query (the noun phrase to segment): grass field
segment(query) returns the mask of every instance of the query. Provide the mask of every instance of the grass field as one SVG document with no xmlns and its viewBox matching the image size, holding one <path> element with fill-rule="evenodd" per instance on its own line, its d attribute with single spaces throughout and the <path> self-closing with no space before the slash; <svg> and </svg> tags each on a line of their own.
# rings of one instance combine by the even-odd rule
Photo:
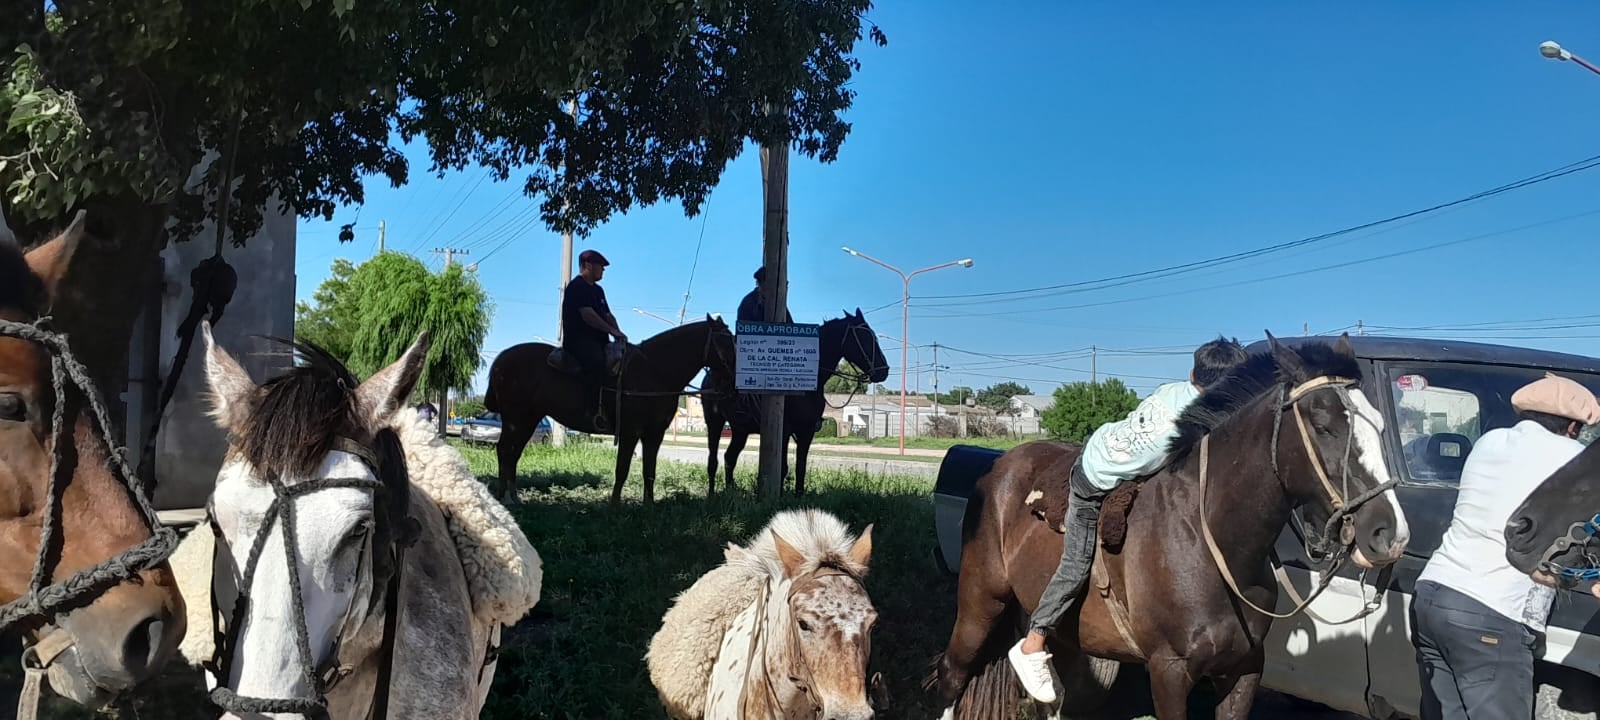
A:
<svg viewBox="0 0 1600 720">
<path fill-rule="evenodd" d="M 531 446 L 520 465 L 521 501 L 511 509 L 545 562 L 544 595 L 530 615 L 509 631 L 484 718 L 504 720 L 535 718 L 663 718 L 642 657 L 671 600 L 721 559 L 724 543 L 744 540 L 781 507 L 814 506 L 834 512 L 856 531 L 874 523 L 874 554 L 867 585 L 881 616 L 874 638 L 872 669 L 884 673 L 893 703 L 879 718 L 937 718 L 940 710 L 919 686 L 930 659 L 943 648 L 954 619 L 955 582 L 937 572 L 930 555 L 934 535 L 929 480 L 813 470 L 805 502 L 787 498 L 773 505 L 756 501 L 750 493 L 754 470 L 746 466 L 739 474 L 744 492 L 705 499 L 702 467 L 663 462 L 659 472 L 656 506 L 642 507 L 636 466 L 620 510 L 607 507 L 614 455 L 609 445 L 595 443 L 565 447 Z M 137 717 L 149 720 L 185 720 L 216 717 L 207 713 L 193 674 L 180 674 L 141 694 Z M 1143 673 L 1125 671 L 1106 719 L 1126 720 L 1150 713 Z M 477 475 L 486 480 L 496 475 L 493 449 L 461 448 Z M 12 655 L 0 660 L 0 698 L 14 697 L 20 681 Z M 92 718 L 91 713 L 53 702 L 42 717 L 58 720 Z M 1195 693 L 1194 717 L 1212 716 L 1201 693 Z M 10 707 L 0 707 L 0 720 L 9 716 Z M 1258 711 L 1253 717 L 1280 717 Z"/>
</svg>

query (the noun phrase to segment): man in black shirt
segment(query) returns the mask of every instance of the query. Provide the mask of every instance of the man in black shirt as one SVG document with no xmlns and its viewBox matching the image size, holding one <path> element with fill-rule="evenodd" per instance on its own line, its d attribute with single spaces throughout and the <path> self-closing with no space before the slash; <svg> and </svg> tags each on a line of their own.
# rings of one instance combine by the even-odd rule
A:
<svg viewBox="0 0 1600 720">
<path fill-rule="evenodd" d="M 628 337 L 620 330 L 615 317 L 609 309 L 603 289 L 598 285 L 609 263 L 597 250 L 584 250 L 579 256 L 580 273 L 569 282 L 564 291 L 562 306 L 562 348 L 579 363 L 586 378 L 596 386 L 596 393 L 606 378 L 605 361 L 605 348 L 610 337 L 625 343 Z M 604 401 L 600 402 L 595 421 L 597 431 L 609 432 L 609 424 Z"/>
<path fill-rule="evenodd" d="M 756 288 L 750 291 L 742 300 L 738 308 L 736 317 L 737 321 L 754 322 L 765 322 L 766 319 L 762 294 L 762 286 L 766 280 L 766 273 L 764 265 L 755 272 Z M 785 322 L 793 323 L 792 316 L 786 309 L 785 314 Z"/>
</svg>

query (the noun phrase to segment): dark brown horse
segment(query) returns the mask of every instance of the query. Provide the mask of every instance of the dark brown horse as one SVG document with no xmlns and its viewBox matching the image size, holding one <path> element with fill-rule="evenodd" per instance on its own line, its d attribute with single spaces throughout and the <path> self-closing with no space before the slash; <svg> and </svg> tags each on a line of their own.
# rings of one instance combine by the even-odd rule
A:
<svg viewBox="0 0 1600 720">
<path fill-rule="evenodd" d="M 1198 678 L 1215 678 L 1222 695 L 1217 718 L 1246 718 L 1264 666 L 1263 643 L 1278 594 L 1268 556 L 1288 520 L 1299 515 L 1312 545 L 1341 559 L 1349 552 L 1359 566 L 1390 565 L 1399 558 L 1410 536 L 1379 444 L 1382 418 L 1359 390 L 1360 369 L 1345 337 L 1335 347 L 1310 343 L 1296 350 L 1280 345 L 1268 334 L 1272 352 L 1255 355 L 1183 412 L 1168 464 L 1143 483 L 1127 517 L 1126 537 L 1116 553 L 1100 550 L 1077 617 L 1069 617 L 1049 643 L 1057 672 L 1073 701 L 1072 688 L 1083 686 L 1090 656 L 1148 665 L 1158 719 L 1184 719 L 1187 697 Z M 980 481 L 965 513 L 956 626 L 930 680 L 945 705 L 961 718 L 1014 718 L 1020 688 L 1005 656 L 1040 597 L 1062 553 L 1062 536 L 1031 514 L 1024 498 L 1046 478 L 1065 478 L 1078 454 L 1078 446 L 1037 440 L 1008 451 Z"/>
<path fill-rule="evenodd" d="M 1511 515 L 1505 530 L 1507 560 L 1513 567 L 1545 585 L 1567 588 L 1600 580 L 1600 442 L 1592 442 L 1574 458 L 1558 469 L 1526 498 Z M 1600 598 L 1600 585 L 1591 585 L 1591 591 Z"/>
<path fill-rule="evenodd" d="M 733 335 L 725 323 L 708 315 L 705 320 L 672 328 L 627 349 L 619 382 L 614 376 L 604 392 L 618 446 L 612 504 L 619 504 L 636 443 L 643 443 L 644 502 L 653 503 L 657 455 L 685 387 L 703 367 L 730 377 L 734 362 Z M 553 346 L 541 343 L 522 343 L 502 351 L 492 363 L 485 398 L 486 409 L 500 413 L 504 425 L 497 445 L 501 499 L 514 500 L 517 464 L 539 421 L 548 416 L 575 430 L 596 433 L 593 422 L 600 394 L 578 376 L 555 368 L 548 362 Z M 616 410 L 618 381 L 622 390 L 620 413 Z M 715 387 L 707 383 L 707 393 L 716 393 Z"/>
<path fill-rule="evenodd" d="M 803 496 L 809 448 L 819 427 L 826 405 L 823 387 L 829 378 L 839 373 L 837 367 L 842 359 L 865 372 L 865 378 L 846 378 L 852 381 L 882 382 L 888 378 L 889 366 L 877 341 L 876 335 L 858 307 L 855 313 L 824 322 L 819 329 L 819 370 L 816 390 L 785 398 L 784 445 L 791 436 L 796 442 L 795 494 Z M 726 488 L 731 491 L 735 486 L 734 475 L 736 461 L 751 434 L 760 434 L 759 406 L 755 401 L 759 396 L 740 395 L 718 398 L 719 402 L 706 402 L 705 419 L 708 437 L 708 494 L 714 494 L 717 469 L 717 452 L 724 424 L 732 425 L 732 434 L 725 458 Z M 708 373 L 707 387 L 733 387 L 732 378 L 712 377 L 714 373 Z M 781 474 L 787 478 L 787 450 L 786 446 Z"/>
<path fill-rule="evenodd" d="M 113 473 L 105 442 L 94 434 L 84 396 L 67 383 L 65 397 L 58 397 L 52 381 L 52 353 L 31 334 L 39 317 L 49 312 L 59 294 L 62 279 L 84 233 L 84 216 L 81 212 L 64 233 L 24 254 L 0 220 L 0 335 L 0 549 L 0 603 L 9 604 L 28 595 L 50 504 L 52 457 L 59 462 L 60 479 L 68 482 L 58 500 L 52 570 L 45 578 L 55 584 L 152 540 L 148 519 Z M 95 707 L 159 672 L 185 633 L 185 606 L 168 566 L 163 562 L 121 584 L 101 583 L 65 614 L 17 625 L 27 631 L 56 691 L 80 703 Z M 62 413 L 62 443 L 53 436 L 54 414 Z"/>
</svg>

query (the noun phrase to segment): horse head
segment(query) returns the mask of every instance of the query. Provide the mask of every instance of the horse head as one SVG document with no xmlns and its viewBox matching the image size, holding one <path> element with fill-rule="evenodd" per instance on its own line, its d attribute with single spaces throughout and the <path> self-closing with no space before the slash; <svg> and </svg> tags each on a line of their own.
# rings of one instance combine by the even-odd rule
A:
<svg viewBox="0 0 1600 720">
<path fill-rule="evenodd" d="M 867 692 L 867 667 L 871 646 L 871 635 L 878 615 L 863 583 L 872 551 L 871 524 L 843 553 L 836 550 L 824 553 L 807 552 L 786 541 L 775 529 L 770 532 L 787 585 L 787 631 L 777 635 L 778 651 L 767 653 L 768 677 L 785 677 L 818 709 L 817 717 L 829 720 L 869 720 L 874 716 Z"/>
<path fill-rule="evenodd" d="M 842 338 L 843 358 L 857 368 L 866 373 L 866 381 L 872 383 L 880 383 L 887 380 L 890 368 L 879 344 L 876 332 L 872 329 L 861 310 L 857 308 L 854 314 L 845 312 L 845 331 Z"/>
<path fill-rule="evenodd" d="M 310 715 L 325 706 L 328 689 L 373 652 L 393 653 L 388 601 L 404 549 L 415 538 L 416 522 L 407 515 L 410 485 L 398 436 L 388 423 L 415 389 L 429 347 L 426 332 L 394 363 L 360 383 L 344 365 L 316 345 L 293 343 L 306 362 L 259 387 L 212 337 L 207 325 L 200 325 L 215 419 L 229 432 L 231 445 L 207 510 L 217 539 L 212 598 L 227 628 L 212 668 L 219 686 L 212 699 L 232 712 L 247 712 L 272 703 L 282 711 Z"/>
<path fill-rule="evenodd" d="M 1518 571 L 1529 574 L 1536 582 L 1553 587 L 1573 587 L 1579 583 L 1600 580 L 1600 483 L 1594 480 L 1600 472 L 1600 443 L 1592 443 L 1543 482 L 1512 513 L 1505 528 L 1506 560 Z M 1591 585 L 1591 591 L 1600 597 L 1600 584 Z"/>
<path fill-rule="evenodd" d="M 7 548 L 0 563 L 0 603 L 14 604 L 34 591 L 155 541 L 153 512 L 148 518 L 123 484 L 113 472 L 114 463 L 107 438 L 97 438 L 88 414 L 93 405 L 72 379 L 52 374 L 67 371 L 65 339 L 50 334 L 36 323 L 57 302 L 67 268 L 84 235 L 85 215 L 81 211 L 63 233 L 24 254 L 0 216 L 0 544 Z M 47 668 L 50 683 L 59 694 L 87 706 L 98 706 L 160 671 L 185 633 L 185 607 L 168 565 L 163 561 L 94 595 L 92 591 L 73 599 L 62 614 L 38 618 L 26 628 L 35 644 L 32 661 Z M 41 537 L 48 527 L 54 536 L 53 548 L 41 553 Z"/>
<path fill-rule="evenodd" d="M 735 338 L 732 331 L 721 317 L 707 314 L 705 320 L 707 331 L 705 349 L 702 359 L 704 367 L 709 370 L 707 377 L 716 379 L 719 386 L 713 390 L 720 392 L 725 392 L 731 395 L 734 391 L 736 364 Z"/>
<path fill-rule="evenodd" d="M 1390 476 L 1381 440 L 1384 419 L 1360 389 L 1361 371 L 1346 333 L 1334 345 L 1306 344 L 1295 350 L 1280 343 L 1268 332 L 1269 349 L 1277 369 L 1276 443 L 1272 448 L 1274 466 L 1278 469 L 1287 492 L 1306 515 L 1308 540 L 1313 548 L 1325 553 L 1351 547 L 1356 565 L 1365 568 L 1392 564 L 1400 558 L 1410 538 L 1407 521 L 1393 489 L 1396 483 Z M 1301 467 L 1286 473 L 1285 458 L 1299 459 Z"/>
</svg>

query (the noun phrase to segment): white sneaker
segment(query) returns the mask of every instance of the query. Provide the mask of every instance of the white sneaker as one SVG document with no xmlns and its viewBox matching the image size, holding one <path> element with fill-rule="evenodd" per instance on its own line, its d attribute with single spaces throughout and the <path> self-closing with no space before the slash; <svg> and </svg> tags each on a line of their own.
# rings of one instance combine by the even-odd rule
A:
<svg viewBox="0 0 1600 720">
<path fill-rule="evenodd" d="M 1018 675 L 1025 690 L 1035 701 L 1045 704 L 1053 704 L 1056 700 L 1052 670 L 1049 663 L 1052 655 L 1045 651 L 1034 653 L 1023 653 L 1022 648 L 1024 640 L 1019 640 L 1008 653 L 1008 659 Z"/>
</svg>

